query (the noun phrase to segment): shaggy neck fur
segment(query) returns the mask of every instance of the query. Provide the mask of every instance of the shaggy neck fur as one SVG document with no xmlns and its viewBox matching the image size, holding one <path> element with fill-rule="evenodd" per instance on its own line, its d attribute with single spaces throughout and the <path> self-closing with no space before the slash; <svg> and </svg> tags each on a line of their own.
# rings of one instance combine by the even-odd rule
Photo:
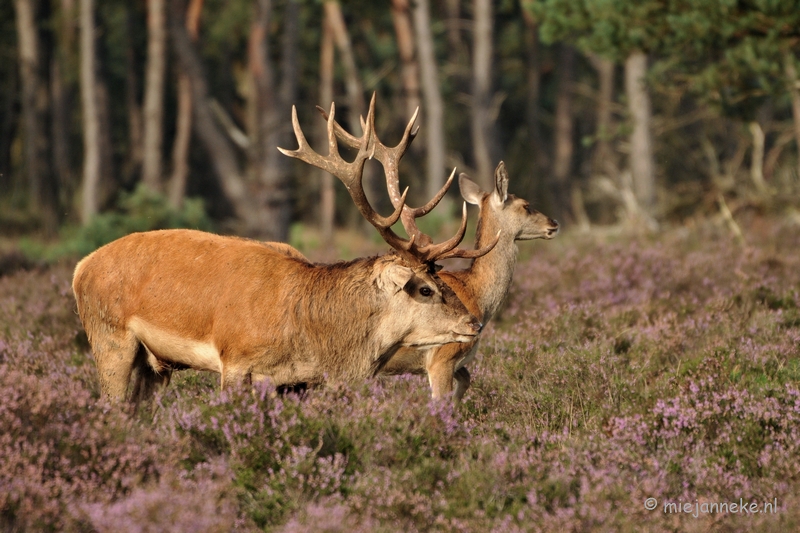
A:
<svg viewBox="0 0 800 533">
<path fill-rule="evenodd" d="M 324 366 L 331 372 L 337 372 L 338 376 L 330 376 L 346 380 L 362 379 L 374 373 L 379 364 L 379 355 L 393 349 L 381 334 L 380 315 L 389 296 L 378 287 L 377 275 L 381 270 L 378 264 L 397 261 L 389 256 L 379 256 L 326 265 L 309 265 L 310 279 L 306 277 L 306 287 L 293 287 L 289 290 L 304 290 L 308 296 L 299 300 L 290 317 L 294 353 L 306 353 L 310 358 L 325 354 Z M 305 330 L 304 339 L 295 335 Z M 326 335 L 331 331 L 336 331 L 336 335 Z M 367 330 L 372 335 L 364 335 Z"/>
</svg>

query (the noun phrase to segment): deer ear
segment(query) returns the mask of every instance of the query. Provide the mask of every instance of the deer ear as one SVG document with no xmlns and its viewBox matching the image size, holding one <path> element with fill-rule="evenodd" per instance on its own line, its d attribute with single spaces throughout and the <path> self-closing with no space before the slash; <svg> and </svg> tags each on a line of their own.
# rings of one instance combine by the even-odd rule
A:
<svg viewBox="0 0 800 533">
<path fill-rule="evenodd" d="M 469 178 L 464 172 L 459 175 L 459 186 L 462 197 L 469 203 L 475 205 L 479 205 L 484 194 L 485 194 L 478 185 Z"/>
<path fill-rule="evenodd" d="M 406 285 L 415 275 L 411 268 L 395 263 L 389 263 L 381 273 L 378 279 L 378 283 L 380 288 L 392 294 L 396 293 L 403 289 Z"/>
<path fill-rule="evenodd" d="M 498 165 L 495 171 L 495 194 L 500 203 L 505 203 L 507 197 L 508 183 L 509 179 L 503 160 Z"/>
</svg>

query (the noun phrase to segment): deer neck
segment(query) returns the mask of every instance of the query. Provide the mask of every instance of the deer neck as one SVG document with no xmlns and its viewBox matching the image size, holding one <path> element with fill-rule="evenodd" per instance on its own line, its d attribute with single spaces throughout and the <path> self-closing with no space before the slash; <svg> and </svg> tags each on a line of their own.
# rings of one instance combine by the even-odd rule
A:
<svg viewBox="0 0 800 533">
<path fill-rule="evenodd" d="M 483 315 L 482 320 L 485 324 L 493 317 L 503 302 L 510 288 L 516 263 L 518 248 L 514 240 L 515 236 L 507 231 L 503 231 L 500 236 L 498 243 L 490 252 L 483 256 L 475 259 L 471 267 L 465 271 L 465 282 L 478 302 Z M 481 220 L 476 231 L 476 248 L 490 244 L 498 230 L 502 229 L 498 224 Z"/>
</svg>

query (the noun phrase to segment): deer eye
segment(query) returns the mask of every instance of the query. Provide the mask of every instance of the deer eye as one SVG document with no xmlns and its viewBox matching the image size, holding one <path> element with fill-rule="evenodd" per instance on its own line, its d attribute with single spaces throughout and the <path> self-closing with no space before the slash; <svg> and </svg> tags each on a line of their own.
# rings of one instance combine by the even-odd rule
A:
<svg viewBox="0 0 800 533">
<path fill-rule="evenodd" d="M 433 290 L 428 287 L 421 287 L 419 291 L 420 294 L 425 297 L 429 297 L 433 295 Z"/>
</svg>

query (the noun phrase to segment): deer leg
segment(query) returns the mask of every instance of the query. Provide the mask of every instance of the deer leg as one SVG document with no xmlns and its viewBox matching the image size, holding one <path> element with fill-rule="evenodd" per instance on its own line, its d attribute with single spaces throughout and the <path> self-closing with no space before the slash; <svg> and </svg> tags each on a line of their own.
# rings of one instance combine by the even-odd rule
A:
<svg viewBox="0 0 800 533">
<path fill-rule="evenodd" d="M 459 404 L 470 385 L 470 374 L 466 367 L 462 366 L 454 372 L 454 377 L 456 381 L 454 396 L 454 402 Z"/>
<path fill-rule="evenodd" d="M 133 333 L 123 329 L 116 329 L 104 323 L 101 331 L 93 330 L 89 334 L 97 369 L 102 396 L 124 401 L 140 344 Z"/>
<path fill-rule="evenodd" d="M 453 372 L 456 361 L 448 360 L 434 362 L 427 370 L 432 393 L 432 398 L 439 399 L 451 394 L 453 390 Z"/>
<path fill-rule="evenodd" d="M 171 378 L 172 370 L 168 367 L 159 362 L 149 349 L 145 345 L 140 343 L 140 347 L 138 351 L 133 370 L 133 385 L 131 390 L 130 399 L 136 406 L 141 402 L 150 400 L 157 390 L 168 385 Z"/>
<path fill-rule="evenodd" d="M 238 367 L 230 364 L 225 364 L 223 361 L 221 375 L 221 389 L 223 390 L 240 385 L 245 382 L 251 383 L 251 373 L 245 368 Z"/>
<path fill-rule="evenodd" d="M 455 366 L 456 362 L 462 358 L 462 353 L 463 349 L 459 343 L 451 343 L 430 351 L 426 359 L 426 369 L 431 387 L 433 398 L 440 398 L 449 395 L 453 392 L 453 382 Z"/>
</svg>

